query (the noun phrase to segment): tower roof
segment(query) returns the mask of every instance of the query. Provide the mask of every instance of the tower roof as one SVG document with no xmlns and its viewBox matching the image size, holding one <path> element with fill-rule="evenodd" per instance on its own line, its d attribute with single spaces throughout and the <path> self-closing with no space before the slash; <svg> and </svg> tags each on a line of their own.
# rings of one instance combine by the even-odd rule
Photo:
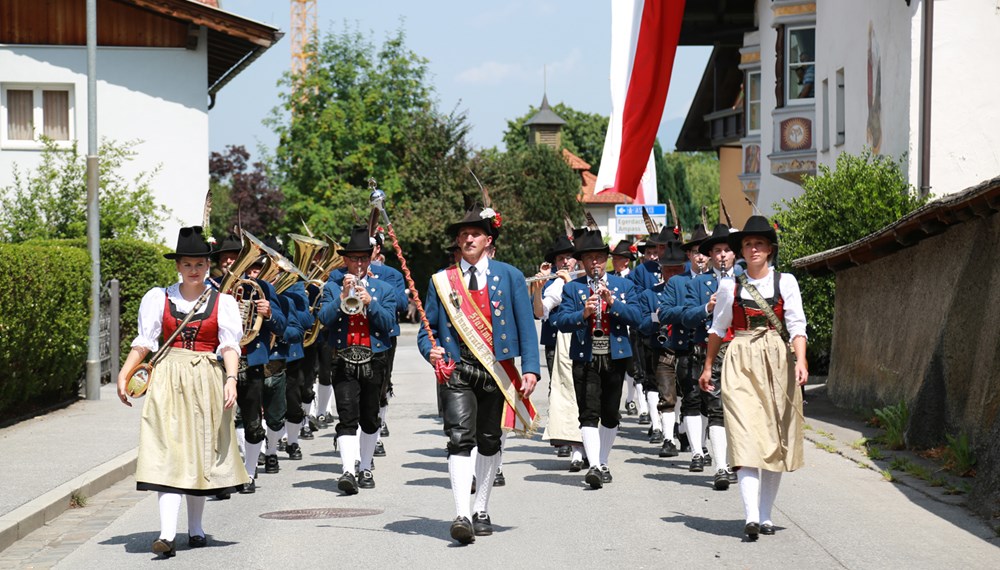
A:
<svg viewBox="0 0 1000 570">
<path fill-rule="evenodd" d="M 537 125 L 550 125 L 554 126 L 565 125 L 566 121 L 557 115 L 551 108 L 547 100 L 547 95 L 543 95 L 543 99 L 539 111 L 525 123 L 526 126 Z"/>
</svg>

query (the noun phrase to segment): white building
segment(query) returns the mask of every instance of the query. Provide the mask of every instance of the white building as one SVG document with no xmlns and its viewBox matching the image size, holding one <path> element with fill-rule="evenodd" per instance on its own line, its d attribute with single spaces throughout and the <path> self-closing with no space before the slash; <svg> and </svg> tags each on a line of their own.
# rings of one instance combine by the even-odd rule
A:
<svg viewBox="0 0 1000 570">
<path fill-rule="evenodd" d="M 158 203 L 171 212 L 160 237 L 170 245 L 180 226 L 200 224 L 208 183 L 208 114 L 220 89 L 282 36 L 278 29 L 219 10 L 217 0 L 108 0 L 98 2 L 97 97 L 97 127 L 99 138 L 121 142 L 138 139 L 143 141 L 127 175 L 160 169 L 151 183 Z M 41 158 L 40 134 L 56 140 L 61 147 L 76 141 L 81 155 L 87 152 L 87 74 L 85 0 L 0 0 L 0 188 L 11 184 L 14 163 L 23 171 L 34 169 Z"/>
<path fill-rule="evenodd" d="M 1000 174 L 1000 107 L 993 101 L 1000 77 L 976 63 L 989 60 L 1000 32 L 1000 12 L 993 1 L 875 0 L 765 0 L 737 2 L 697 2 L 688 9 L 727 11 L 730 21 L 716 23 L 716 52 L 737 49 L 738 58 L 712 57 L 697 97 L 678 143 L 679 150 L 719 149 L 722 159 L 726 150 L 739 150 L 738 183 L 728 191 L 723 180 L 722 196 L 730 203 L 743 203 L 741 191 L 770 215 L 779 201 L 801 195 L 801 176 L 815 173 L 818 164 L 834 167 L 840 152 L 859 154 L 867 147 L 880 154 L 903 159 L 910 184 L 940 196 L 960 191 Z M 742 114 L 740 129 L 726 131 L 721 127 L 721 115 Z M 686 11 L 685 29 L 704 24 Z M 751 9 L 754 23 L 750 29 L 734 15 L 748 16 Z M 729 80 L 736 65 L 743 90 Z M 739 44 L 732 42 L 736 31 L 742 36 Z"/>
</svg>

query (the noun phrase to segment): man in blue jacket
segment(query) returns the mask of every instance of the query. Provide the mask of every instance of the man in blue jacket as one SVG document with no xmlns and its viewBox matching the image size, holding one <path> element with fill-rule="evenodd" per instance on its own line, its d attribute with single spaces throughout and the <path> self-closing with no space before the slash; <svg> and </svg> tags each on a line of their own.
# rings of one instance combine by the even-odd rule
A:
<svg viewBox="0 0 1000 570">
<path fill-rule="evenodd" d="M 605 273 L 610 251 L 598 230 L 588 230 L 575 241 L 574 257 L 581 261 L 586 275 L 564 284 L 562 302 L 550 318 L 559 331 L 571 333 L 570 357 L 573 361 L 573 377 L 584 449 L 591 463 L 584 481 L 596 490 L 613 481 L 608 463 L 620 419 L 619 408 L 628 358 L 632 355 L 628 327 L 638 325 L 640 317 L 634 285 L 625 278 Z"/>
<path fill-rule="evenodd" d="M 493 530 L 487 505 L 500 459 L 502 424 L 505 406 L 512 402 L 507 397 L 527 399 L 534 389 L 540 373 L 539 351 L 532 306 L 523 274 L 512 266 L 489 258 L 486 251 L 499 235 L 501 216 L 493 209 L 474 205 L 461 220 L 448 226 L 448 233 L 462 249 L 459 263 L 436 273 L 428 287 L 426 314 L 436 343 L 434 347 L 424 328 L 417 333 L 420 353 L 433 365 L 449 361 L 456 364 L 449 377 L 439 380 L 438 386 L 448 450 L 448 467 L 457 515 L 450 528 L 451 537 L 463 545 L 474 542 L 476 536 L 491 535 Z M 474 475 L 478 482 L 473 511 L 469 504 L 469 492 Z M 504 392 L 510 382 L 511 393 L 520 384 L 520 395 Z M 516 357 L 522 360 L 519 374 L 513 364 Z M 477 446 L 478 454 L 474 461 L 471 454 Z"/>
<path fill-rule="evenodd" d="M 286 450 L 290 460 L 302 460 L 302 453 L 298 440 L 301 434 L 305 440 L 313 438 L 306 419 L 307 412 L 314 397 L 313 387 L 315 370 L 307 356 L 303 345 L 304 333 L 312 327 L 314 318 L 309 309 L 309 296 L 302 281 L 297 281 L 282 294 L 289 299 L 290 307 L 295 313 L 298 324 L 303 332 L 299 335 L 297 328 L 293 338 L 286 339 L 289 343 L 289 357 L 287 361 L 286 390 L 286 423 L 287 443 Z"/>
</svg>

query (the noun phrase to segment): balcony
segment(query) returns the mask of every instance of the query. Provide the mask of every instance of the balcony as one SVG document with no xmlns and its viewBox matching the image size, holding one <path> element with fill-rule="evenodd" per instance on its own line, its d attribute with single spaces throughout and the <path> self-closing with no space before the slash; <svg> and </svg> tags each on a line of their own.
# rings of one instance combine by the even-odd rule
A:
<svg viewBox="0 0 1000 570">
<path fill-rule="evenodd" d="M 713 148 L 718 148 L 722 146 L 738 146 L 740 139 L 745 136 L 745 124 L 743 106 L 732 109 L 725 109 L 704 115 L 704 119 L 707 124 L 709 137 Z"/>
</svg>

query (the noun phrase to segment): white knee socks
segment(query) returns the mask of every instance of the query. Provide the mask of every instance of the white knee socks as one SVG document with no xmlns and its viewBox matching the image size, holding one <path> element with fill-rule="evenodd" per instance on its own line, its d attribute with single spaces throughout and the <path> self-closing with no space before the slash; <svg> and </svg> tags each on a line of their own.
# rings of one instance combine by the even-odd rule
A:
<svg viewBox="0 0 1000 570">
<path fill-rule="evenodd" d="M 355 473 L 355 462 L 360 460 L 360 443 L 358 435 L 340 435 L 337 439 L 337 441 L 343 465 L 343 473 Z"/>
<path fill-rule="evenodd" d="M 475 474 L 477 481 L 477 491 L 472 512 L 476 513 L 481 512 L 488 512 L 488 504 L 490 495 L 498 468 L 499 468 L 502 451 L 501 451 L 492 456 L 485 456 L 478 453 L 475 463 Z"/>
<path fill-rule="evenodd" d="M 244 458 L 244 465 L 248 474 L 253 478 L 256 471 L 258 456 L 262 447 L 264 442 L 250 443 L 246 443 L 246 452 Z"/>
<path fill-rule="evenodd" d="M 181 495 L 174 493 L 164 493 L 160 492 L 158 495 L 158 500 L 161 530 L 159 538 L 170 541 L 174 540 L 176 536 L 178 519 L 181 500 Z"/>
<path fill-rule="evenodd" d="M 637 395 L 637 400 L 638 410 L 640 414 L 649 414 L 651 411 L 649 407 L 648 404 L 644 389 L 640 386 L 636 387 Z M 655 404 L 651 412 L 655 413 L 656 411 Z"/>
<path fill-rule="evenodd" d="M 626 391 L 626 402 L 635 402 L 636 393 L 636 389 L 634 379 L 630 375 L 626 374 L 624 380 Z"/>
<path fill-rule="evenodd" d="M 760 511 L 761 523 L 772 523 L 772 512 L 773 506 L 778 490 L 782 473 L 765 470 L 761 470 L 760 505 Z"/>
<path fill-rule="evenodd" d="M 601 455 L 601 436 L 598 427 L 581 427 L 581 434 L 583 442 L 583 446 L 590 461 L 592 466 L 600 466 L 599 462 Z"/>
<path fill-rule="evenodd" d="M 469 500 L 469 493 L 472 483 L 474 471 L 474 463 L 472 457 L 452 454 L 448 459 L 448 468 L 456 510 L 456 516 L 465 517 L 471 521 L 471 512 Z M 477 491 L 483 486 L 481 482 Z"/>
<path fill-rule="evenodd" d="M 333 394 L 333 387 L 320 384 L 317 387 L 317 413 L 321 415 L 328 415 L 330 412 L 330 405 Z"/>
<path fill-rule="evenodd" d="M 756 468 L 741 467 L 737 472 L 739 486 L 741 495 L 744 505 L 747 523 L 754 522 L 760 523 L 760 471 Z"/>
<path fill-rule="evenodd" d="M 583 461 L 583 448 L 577 445 L 573 445 L 572 448 L 571 461 Z"/>
<path fill-rule="evenodd" d="M 360 440 L 360 470 L 371 469 L 374 452 L 378 438 L 379 430 L 371 434 L 365 432 L 359 428 L 360 435 L 358 436 Z"/>
<path fill-rule="evenodd" d="M 665 430 L 665 426 L 661 425 L 659 417 L 657 413 L 657 406 L 659 399 L 659 393 L 656 391 L 647 391 L 646 394 L 652 424 L 652 428 L 654 431 L 659 430 Z"/>
<path fill-rule="evenodd" d="M 682 418 L 684 422 L 692 451 L 693 455 L 702 455 L 703 442 L 704 426 L 701 415 L 689 415 Z"/>
<path fill-rule="evenodd" d="M 603 466 L 608 464 L 610 452 L 612 449 L 617 432 L 617 427 L 613 428 L 608 428 L 603 425 L 599 425 L 598 429 L 600 441 L 600 448 L 599 463 Z"/>
<path fill-rule="evenodd" d="M 672 411 L 657 414 L 659 415 L 665 440 L 672 440 L 674 435 L 674 426 L 676 419 L 676 413 Z"/>
<path fill-rule="evenodd" d="M 301 423 L 292 423 L 286 421 L 287 439 L 288 444 L 290 445 L 298 442 L 300 430 L 304 422 L 309 420 L 305 420 Z"/>
<path fill-rule="evenodd" d="M 498 459 L 496 469 L 498 470 L 502 470 L 503 462 L 503 452 L 506 447 L 506 443 L 509 432 L 503 431 L 501 438 L 501 444 L 499 452 L 497 454 Z"/>
<path fill-rule="evenodd" d="M 727 439 L 724 426 L 710 426 L 708 429 L 712 446 L 712 452 L 714 464 L 719 468 L 724 469 L 728 469 L 727 446 Z"/>
<path fill-rule="evenodd" d="M 198 496 L 186 495 L 188 527 L 188 533 L 189 537 L 194 536 L 206 536 L 202 526 L 202 522 L 206 501 L 206 497 L 202 496 Z"/>
<path fill-rule="evenodd" d="M 278 443 L 282 436 L 282 430 L 275 431 L 268 427 L 266 429 L 266 442 L 267 440 L 265 455 L 276 455 Z"/>
</svg>

